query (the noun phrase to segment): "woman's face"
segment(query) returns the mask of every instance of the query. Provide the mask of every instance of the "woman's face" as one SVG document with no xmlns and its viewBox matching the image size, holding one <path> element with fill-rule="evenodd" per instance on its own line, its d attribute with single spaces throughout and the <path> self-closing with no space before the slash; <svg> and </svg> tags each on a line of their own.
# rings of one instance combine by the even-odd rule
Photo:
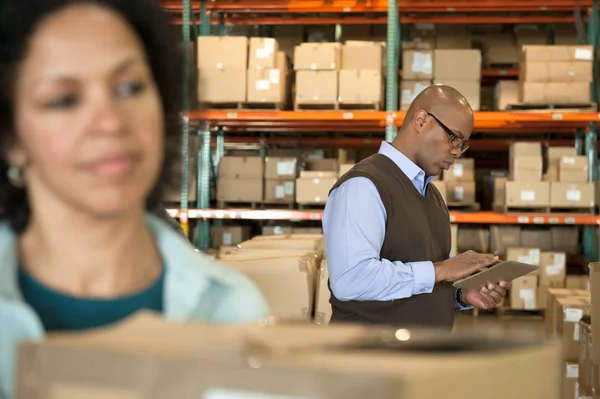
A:
<svg viewBox="0 0 600 399">
<path fill-rule="evenodd" d="M 26 184 L 32 205 L 48 203 L 60 203 L 98 217 L 114 217 L 146 204 L 145 200 L 157 181 L 163 161 L 164 131 L 163 113 L 159 96 L 141 43 L 135 33 L 119 15 L 110 10 L 94 5 L 75 5 L 62 10 L 44 19 L 30 39 L 28 50 L 18 70 L 15 90 L 15 121 L 17 144 L 9 153 L 9 161 L 25 168 Z"/>
</svg>

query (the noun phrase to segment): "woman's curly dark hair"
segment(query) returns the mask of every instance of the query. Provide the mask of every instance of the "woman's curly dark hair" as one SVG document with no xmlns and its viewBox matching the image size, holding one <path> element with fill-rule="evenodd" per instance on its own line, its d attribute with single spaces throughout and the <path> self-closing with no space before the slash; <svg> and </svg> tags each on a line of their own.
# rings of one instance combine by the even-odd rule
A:
<svg viewBox="0 0 600 399">
<path fill-rule="evenodd" d="M 181 83 L 181 45 L 158 0 L 2 0 L 0 4 L 0 221 L 8 220 L 13 230 L 18 233 L 22 232 L 27 226 L 29 218 L 29 207 L 25 190 L 14 186 L 9 183 L 7 175 L 9 166 L 6 159 L 7 148 L 17 139 L 14 127 L 14 84 L 19 65 L 25 56 L 28 49 L 28 43 L 40 22 L 51 14 L 75 4 L 95 4 L 115 11 L 127 21 L 141 40 L 155 81 L 161 98 L 165 119 L 166 132 L 165 159 L 159 181 L 147 200 L 147 209 L 154 209 L 159 205 L 161 194 L 165 185 L 172 183 L 170 162 L 180 157 L 177 129 L 182 96 Z"/>
</svg>

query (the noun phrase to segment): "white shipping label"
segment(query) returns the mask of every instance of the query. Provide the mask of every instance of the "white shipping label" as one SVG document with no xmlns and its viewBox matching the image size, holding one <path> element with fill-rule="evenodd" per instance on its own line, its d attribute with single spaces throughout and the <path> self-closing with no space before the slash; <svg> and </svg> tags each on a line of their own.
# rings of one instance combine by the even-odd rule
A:
<svg viewBox="0 0 600 399">
<path fill-rule="evenodd" d="M 284 233 L 284 231 L 282 227 L 280 226 L 275 226 L 274 229 L 274 234 L 277 235 L 283 235 Z"/>
<path fill-rule="evenodd" d="M 280 70 L 276 69 L 273 69 L 269 71 L 269 82 L 273 84 L 278 84 L 280 81 Z"/>
<path fill-rule="evenodd" d="M 533 190 L 522 190 L 520 194 L 521 201 L 526 201 L 528 202 L 535 201 L 536 196 L 535 195 L 535 191 Z"/>
<path fill-rule="evenodd" d="M 532 264 L 532 261 L 529 255 L 519 255 L 517 258 L 517 262 L 529 264 Z"/>
<path fill-rule="evenodd" d="M 311 63 L 310 69 L 313 70 L 317 70 L 318 65 L 316 64 L 318 63 Z"/>
<path fill-rule="evenodd" d="M 201 399 L 316 399 L 305 397 L 276 395 L 256 392 L 245 391 L 225 389 L 213 389 L 207 391 L 203 394 Z"/>
<path fill-rule="evenodd" d="M 274 52 L 275 46 L 275 40 L 273 39 L 268 39 L 264 41 L 264 49 L 269 52 L 272 53 Z"/>
<path fill-rule="evenodd" d="M 566 164 L 575 164 L 575 159 L 572 157 L 563 157 L 563 163 Z"/>
<path fill-rule="evenodd" d="M 255 58 L 260 59 L 268 59 L 272 52 L 271 52 L 265 48 L 258 48 L 260 49 L 256 49 L 255 56 Z"/>
<path fill-rule="evenodd" d="M 575 59 L 580 60 L 592 60 L 592 51 L 591 49 L 583 48 L 576 48 L 575 53 Z"/>
<path fill-rule="evenodd" d="M 295 170 L 296 162 L 294 161 L 281 161 L 277 163 L 277 172 L 278 176 L 288 176 L 286 175 L 294 176 L 295 174 Z"/>
<path fill-rule="evenodd" d="M 566 368 L 566 377 L 569 378 L 578 378 L 579 376 L 579 365 L 577 364 L 568 364 Z"/>
<path fill-rule="evenodd" d="M 583 316 L 583 309 L 567 308 L 564 312 L 564 321 L 578 323 L 581 319 Z"/>
<path fill-rule="evenodd" d="M 531 249 L 529 252 L 529 258 L 532 265 L 539 265 L 540 263 L 540 257 L 541 253 L 540 253 L 539 249 Z"/>
<path fill-rule="evenodd" d="M 255 86 L 256 90 L 261 91 L 265 91 L 270 89 L 270 82 L 267 80 L 257 80 Z"/>
<path fill-rule="evenodd" d="M 277 199 L 281 199 L 285 198 L 285 189 L 283 185 L 279 185 L 275 186 L 275 196 Z"/>
<path fill-rule="evenodd" d="M 560 275 L 563 268 L 562 265 L 550 265 L 546 267 L 546 275 L 551 276 L 555 276 Z"/>
<path fill-rule="evenodd" d="M 524 304 L 524 309 L 527 310 L 533 310 L 536 308 L 535 297 L 535 293 L 533 289 L 523 289 L 523 288 L 519 290 L 519 297 L 523 300 Z"/>
<path fill-rule="evenodd" d="M 459 163 L 455 163 L 453 166 L 453 173 L 455 177 L 462 177 L 463 175 L 463 164 Z"/>
<path fill-rule="evenodd" d="M 222 236 L 222 242 L 224 246 L 230 246 L 232 243 L 232 234 L 229 232 L 224 232 Z"/>
<path fill-rule="evenodd" d="M 461 201 L 464 199 L 464 188 L 461 186 L 456 186 L 454 192 L 456 200 Z"/>
<path fill-rule="evenodd" d="M 294 182 L 285 182 L 284 185 L 284 191 L 286 195 L 293 195 L 294 193 L 294 189 L 295 185 Z"/>
<path fill-rule="evenodd" d="M 563 269 L 566 262 L 566 254 L 564 253 L 555 253 L 554 258 L 554 264 L 562 269 L 562 267 Z"/>
<path fill-rule="evenodd" d="M 580 327 L 579 323 L 575 323 L 573 336 L 573 340 L 575 341 L 579 341 L 580 339 Z"/>
<path fill-rule="evenodd" d="M 576 202 L 581 201 L 581 191 L 576 189 L 571 189 L 566 191 L 566 195 L 567 201 L 572 201 Z"/>
<path fill-rule="evenodd" d="M 406 89 L 401 91 L 401 103 L 406 104 L 410 104 L 415 99 L 416 95 L 414 95 L 412 91 Z"/>
<path fill-rule="evenodd" d="M 431 74 L 432 72 L 432 57 L 431 53 L 414 52 L 413 56 L 412 71 L 416 73 Z"/>
</svg>

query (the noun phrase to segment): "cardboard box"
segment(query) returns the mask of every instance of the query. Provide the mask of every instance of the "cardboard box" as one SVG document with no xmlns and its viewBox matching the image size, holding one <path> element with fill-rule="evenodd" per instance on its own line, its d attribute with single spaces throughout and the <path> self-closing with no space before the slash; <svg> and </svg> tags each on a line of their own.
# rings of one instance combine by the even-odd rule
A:
<svg viewBox="0 0 600 399">
<path fill-rule="evenodd" d="M 510 247 L 508 247 L 506 251 L 506 260 L 511 260 L 523 263 L 540 266 L 541 258 L 541 251 L 537 248 Z"/>
<path fill-rule="evenodd" d="M 518 47 L 514 44 L 509 42 L 503 43 L 498 42 L 496 43 L 492 43 L 488 42 L 485 51 L 485 63 L 488 65 L 514 65 L 518 63 L 519 59 L 519 51 Z"/>
<path fill-rule="evenodd" d="M 341 54 L 342 48 L 340 43 L 303 43 L 300 45 L 295 47 L 294 54 L 294 69 L 297 71 L 334 71 L 338 70 L 341 64 Z"/>
<path fill-rule="evenodd" d="M 254 156 L 242 157 L 244 156 L 225 156 L 220 159 L 219 166 L 219 170 L 218 174 L 219 178 L 262 178 L 264 174 L 264 163 L 262 157 Z"/>
<path fill-rule="evenodd" d="M 222 246 L 233 246 L 237 245 L 250 238 L 251 234 L 251 229 L 247 226 L 234 226 L 220 227 L 212 226 L 211 229 L 211 235 L 213 247 L 218 248 Z"/>
<path fill-rule="evenodd" d="M 461 93 L 467 100 L 473 111 L 479 111 L 481 107 L 481 85 L 479 80 L 453 80 L 449 79 L 437 78 L 434 80 L 434 84 L 440 84 L 449 86 L 455 89 Z"/>
<path fill-rule="evenodd" d="M 295 195 L 295 179 L 265 179 L 265 183 L 264 202 L 269 204 L 274 203 L 283 203 L 290 204 L 294 203 Z"/>
<path fill-rule="evenodd" d="M 293 230 L 291 226 L 264 226 L 262 229 L 262 235 L 268 236 L 269 235 L 288 235 L 293 233 Z"/>
<path fill-rule="evenodd" d="M 558 252 L 541 252 L 539 276 L 539 285 L 541 286 L 553 288 L 565 288 L 566 266 L 566 254 Z"/>
<path fill-rule="evenodd" d="M 416 97 L 427 87 L 431 86 L 432 82 L 431 80 L 407 80 L 403 79 L 401 83 L 400 94 L 400 110 L 407 111 Z"/>
<path fill-rule="evenodd" d="M 444 181 L 438 180 L 433 180 L 429 183 L 431 184 L 436 187 L 436 188 L 440 193 L 443 197 L 445 200 L 447 197 L 447 193 L 446 184 Z"/>
<path fill-rule="evenodd" d="M 529 247 L 534 248 L 538 248 L 542 251 L 552 251 L 551 240 L 551 230 L 544 229 L 534 228 L 536 229 L 522 228 L 520 238 L 521 236 L 520 246 L 525 248 Z"/>
<path fill-rule="evenodd" d="M 247 103 L 266 103 L 285 104 L 287 99 L 288 78 L 287 69 L 284 68 L 280 69 L 248 69 Z"/>
<path fill-rule="evenodd" d="M 300 171 L 300 178 L 308 179 L 321 178 L 333 178 L 338 179 L 338 173 L 340 172 L 334 171 L 312 171 L 302 170 L 304 171 Z"/>
<path fill-rule="evenodd" d="M 279 179 L 283 178 L 290 179 L 288 178 L 295 179 L 297 175 L 297 158 L 287 157 L 274 157 L 268 156 L 264 158 L 264 177 L 267 179 Z"/>
<path fill-rule="evenodd" d="M 204 72 L 204 70 L 222 69 L 229 70 L 246 70 L 248 65 L 248 37 L 216 36 L 201 36 L 197 38 L 197 65 L 198 69 Z"/>
<path fill-rule="evenodd" d="M 249 40 L 249 69 L 273 69 L 278 68 L 276 60 L 277 53 L 279 52 L 279 47 L 277 39 L 261 37 L 251 37 Z"/>
<path fill-rule="evenodd" d="M 590 302 L 589 298 L 583 297 L 564 297 L 557 299 L 557 307 L 556 320 L 558 324 L 558 335 L 562 337 L 563 353 L 566 361 L 578 361 L 580 351 L 579 338 L 579 322 L 583 316 L 590 316 Z"/>
<path fill-rule="evenodd" d="M 435 49 L 470 49 L 472 45 L 472 39 L 469 31 L 462 29 L 443 29 L 443 31 L 438 31 L 435 38 Z M 438 25 L 438 29 L 443 26 L 445 25 Z"/>
<path fill-rule="evenodd" d="M 446 200 L 449 205 L 471 205 L 475 204 L 475 194 L 476 194 L 474 181 L 446 181 Z"/>
<path fill-rule="evenodd" d="M 372 103 L 376 103 L 380 105 L 383 103 L 383 78 L 380 70 L 352 70 L 348 69 L 339 71 L 339 81 L 338 102 L 350 104 Z"/>
<path fill-rule="evenodd" d="M 512 309 L 519 310 L 538 310 L 537 299 L 537 276 L 533 275 L 526 275 L 513 280 L 510 292 L 510 305 Z"/>
<path fill-rule="evenodd" d="M 545 325 L 547 334 L 551 337 L 557 336 L 559 330 L 558 326 L 562 319 L 562 313 L 557 310 L 558 304 L 557 300 L 560 298 L 571 297 L 580 297 L 589 298 L 589 292 L 582 290 L 577 290 L 561 288 L 549 288 L 547 292 Z"/>
<path fill-rule="evenodd" d="M 451 257 L 455 256 L 459 253 L 458 250 L 458 225 L 456 224 L 451 224 Z"/>
<path fill-rule="evenodd" d="M 590 280 L 589 276 L 579 275 L 566 275 L 566 281 L 565 288 L 569 289 L 590 290 Z"/>
<path fill-rule="evenodd" d="M 508 207 L 521 208 L 534 207 L 546 207 L 550 205 L 550 183 L 546 182 L 532 182 L 506 181 L 506 192 L 505 205 Z"/>
<path fill-rule="evenodd" d="M 588 160 L 586 156 L 564 156 L 559 159 L 558 178 L 558 182 L 581 183 L 586 183 L 588 180 Z"/>
<path fill-rule="evenodd" d="M 579 239 L 579 231 L 578 227 L 574 226 L 551 226 L 552 246 L 552 250 L 559 252 L 564 252 L 568 254 L 577 254 L 580 252 Z"/>
<path fill-rule="evenodd" d="M 496 84 L 494 93 L 495 103 L 495 110 L 502 111 L 507 110 L 509 105 L 519 104 L 519 85 L 518 81 L 514 80 L 501 80 Z"/>
<path fill-rule="evenodd" d="M 433 51 L 429 50 L 403 50 L 402 61 L 403 65 L 402 70 L 402 76 L 403 80 L 429 80 L 433 79 L 434 61 L 434 56 Z"/>
<path fill-rule="evenodd" d="M 311 171 L 325 171 L 338 172 L 339 168 L 339 164 L 337 159 L 331 158 L 325 158 L 321 159 L 317 159 L 309 160 L 306 163 L 306 170 Z"/>
<path fill-rule="evenodd" d="M 337 181 L 337 177 L 333 178 L 302 178 L 302 177 L 296 180 L 296 202 L 300 204 L 325 204 L 329 195 L 329 192 Z"/>
<path fill-rule="evenodd" d="M 225 178 L 223 177 L 218 179 L 217 184 L 217 200 L 225 202 L 261 202 L 263 199 L 263 178 Z"/>
<path fill-rule="evenodd" d="M 211 69 L 208 68 L 199 70 L 198 83 L 198 98 L 201 103 L 241 103 L 246 101 L 247 85 L 247 70 L 239 68 Z"/>
<path fill-rule="evenodd" d="M 526 104 L 586 104 L 590 102 L 591 85 L 587 82 L 522 82 L 520 85 L 520 91 L 519 102 Z"/>
<path fill-rule="evenodd" d="M 541 143 L 538 141 L 534 142 L 513 142 L 509 147 L 509 158 L 522 157 L 542 157 L 541 147 Z"/>
<path fill-rule="evenodd" d="M 507 178 L 501 177 L 495 177 L 494 180 L 494 196 L 493 205 L 494 209 L 501 208 L 505 206 L 506 194 L 506 186 Z"/>
<path fill-rule="evenodd" d="M 434 61 L 433 76 L 436 81 L 479 81 L 481 77 L 482 60 L 480 50 L 476 49 L 456 50 L 435 49 L 434 52 Z"/>
<path fill-rule="evenodd" d="M 510 175 L 512 181 L 527 182 L 538 182 L 542 181 L 542 173 L 543 161 L 541 156 L 519 156 L 510 158 Z"/>
<path fill-rule="evenodd" d="M 558 208 L 593 208 L 595 204 L 595 200 L 594 183 L 572 183 L 552 182 L 550 185 L 550 206 Z"/>
<path fill-rule="evenodd" d="M 378 42 L 347 42 L 342 48 L 342 59 L 341 70 L 370 70 L 383 71 L 383 61 L 384 57 L 383 52 L 383 46 Z"/>
<path fill-rule="evenodd" d="M 597 364 L 594 363 L 593 354 L 593 345 L 591 319 L 592 318 L 584 316 L 579 324 L 580 334 L 580 347 L 579 370 L 579 375 L 578 382 L 579 388 L 578 397 L 582 399 L 585 398 L 592 398 L 596 388 L 600 386 L 600 371 Z"/>
<path fill-rule="evenodd" d="M 352 169 L 355 165 L 355 164 L 351 163 L 353 164 L 347 163 L 349 164 L 340 164 L 339 167 L 339 174 L 340 178 L 342 176 Z"/>
<path fill-rule="evenodd" d="M 563 381 L 563 399 L 579 399 L 579 389 L 578 385 L 579 371 L 579 362 L 566 362 L 565 367 L 565 373 Z"/>
<path fill-rule="evenodd" d="M 459 253 L 465 252 L 471 250 L 481 253 L 488 253 L 489 249 L 489 230 L 479 227 L 461 227 L 458 230 L 458 249 Z"/>
<path fill-rule="evenodd" d="M 576 147 L 560 146 L 555 147 L 548 147 L 547 153 L 548 157 L 549 163 L 558 165 L 560 158 L 565 157 L 577 157 Z"/>
<path fill-rule="evenodd" d="M 307 71 L 301 70 L 296 72 L 296 89 L 295 102 L 298 104 L 317 104 L 321 103 L 328 104 L 333 104 L 337 103 L 338 93 L 338 75 L 337 71 Z"/>
<path fill-rule="evenodd" d="M 491 225 L 489 229 L 490 231 L 490 252 L 497 255 L 506 255 L 506 249 L 510 247 L 519 247 L 521 240 L 521 229 L 519 226 L 503 225 Z"/>
<path fill-rule="evenodd" d="M 470 158 L 459 158 L 454 161 L 454 163 L 449 170 L 444 170 L 443 175 L 444 181 L 475 181 L 475 172 L 474 159 Z"/>
<path fill-rule="evenodd" d="M 530 62 L 522 63 L 519 77 L 522 81 L 531 82 L 592 82 L 592 62 L 579 62 Z"/>
<path fill-rule="evenodd" d="M 600 262 L 589 263 L 590 277 L 590 285 L 592 309 L 592 324 L 593 342 L 600 342 Z M 593 345 L 593 360 L 596 365 L 600 365 L 600 345 Z M 598 381 L 598 386 L 600 386 L 600 381 Z"/>
<path fill-rule="evenodd" d="M 569 46 L 547 45 L 525 45 L 522 47 L 521 62 L 554 62 L 577 61 L 589 61 L 593 60 L 593 46 L 585 45 Z"/>
<path fill-rule="evenodd" d="M 20 368 L 18 391 L 22 397 L 35 398 L 42 392 L 49 397 L 72 398 L 159 398 L 164 391 L 172 398 L 259 398 L 275 397 L 304 398 L 313 397 L 326 398 L 419 399 L 441 397 L 449 399 L 468 398 L 490 386 L 497 386 L 485 399 L 517 398 L 525 391 L 531 398 L 558 399 L 562 396 L 561 383 L 564 370 L 559 347 L 551 343 L 530 340 L 491 337 L 489 345 L 478 344 L 483 340 L 447 335 L 433 344 L 428 341 L 419 344 L 424 350 L 385 349 L 385 344 L 375 343 L 376 350 L 352 349 L 373 336 L 382 336 L 382 331 L 366 332 L 362 326 L 332 326 L 325 328 L 316 325 L 238 326 L 231 328 L 184 323 L 170 323 L 157 316 L 135 319 L 89 334 L 57 336 L 40 342 L 25 343 L 20 349 Z M 247 354 L 260 351 L 260 357 L 252 358 L 249 367 Z M 462 378 L 465 374 L 472 377 L 467 385 Z M 456 347 L 466 348 L 456 352 Z"/>
</svg>

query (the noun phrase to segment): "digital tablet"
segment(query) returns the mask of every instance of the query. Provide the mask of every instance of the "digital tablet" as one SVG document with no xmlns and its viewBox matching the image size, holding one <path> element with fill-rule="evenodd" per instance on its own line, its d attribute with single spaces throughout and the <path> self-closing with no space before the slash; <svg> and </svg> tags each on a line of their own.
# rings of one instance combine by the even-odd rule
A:
<svg viewBox="0 0 600 399">
<path fill-rule="evenodd" d="M 517 278 L 528 274 L 534 271 L 538 270 L 539 266 L 513 261 L 504 261 L 461 280 L 454 282 L 453 286 L 456 288 L 467 289 L 479 289 L 490 284 L 497 284 L 503 281 L 510 282 Z"/>
</svg>

